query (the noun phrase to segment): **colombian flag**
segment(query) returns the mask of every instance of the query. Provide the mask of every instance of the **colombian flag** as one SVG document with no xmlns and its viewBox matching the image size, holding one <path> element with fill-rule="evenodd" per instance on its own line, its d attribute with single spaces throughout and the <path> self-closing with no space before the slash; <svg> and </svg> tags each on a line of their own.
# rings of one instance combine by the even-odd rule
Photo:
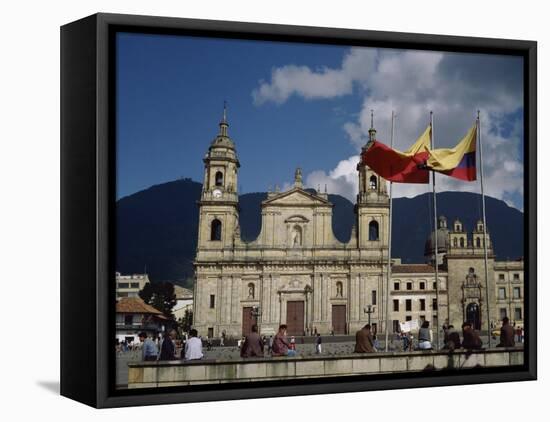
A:
<svg viewBox="0 0 550 422">
<path fill-rule="evenodd" d="M 368 165 L 372 170 L 385 179 L 389 181 L 401 183 L 429 183 L 429 172 L 426 168 L 426 162 L 429 157 L 429 149 L 431 132 L 431 128 L 429 125 L 424 132 L 412 146 L 407 151 L 403 152 L 393 149 L 378 141 L 374 141 L 361 153 L 362 163 Z"/>
<path fill-rule="evenodd" d="M 477 125 L 474 125 L 465 136 L 454 148 L 448 149 L 435 149 L 429 151 L 429 157 L 426 163 L 428 169 L 442 173 L 451 177 L 467 181 L 476 181 L 476 151 Z"/>
</svg>

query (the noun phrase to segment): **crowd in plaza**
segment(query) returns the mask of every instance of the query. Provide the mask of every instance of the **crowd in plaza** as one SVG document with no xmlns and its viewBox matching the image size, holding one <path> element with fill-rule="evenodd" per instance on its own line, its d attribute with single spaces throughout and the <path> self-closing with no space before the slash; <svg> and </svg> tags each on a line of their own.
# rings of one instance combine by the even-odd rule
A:
<svg viewBox="0 0 550 422">
<path fill-rule="evenodd" d="M 136 345 L 128 345 L 122 344 L 116 347 L 124 351 L 137 349 L 141 351 L 141 360 L 145 361 L 168 360 L 182 360 L 187 361 L 204 359 L 203 346 L 209 351 L 213 348 L 212 338 L 201 339 L 196 329 L 191 329 L 182 340 L 176 340 L 176 330 L 168 330 L 162 337 L 151 338 L 144 332 L 139 334 L 140 343 Z M 276 335 L 267 337 L 259 334 L 257 325 L 253 325 L 249 334 L 237 341 L 240 358 L 282 357 L 280 356 L 293 357 L 297 355 L 296 340 L 293 336 L 287 337 L 287 325 L 281 324 Z M 479 331 L 474 328 L 472 322 L 463 322 L 461 333 L 452 325 L 445 324 L 443 328 L 443 350 L 452 351 L 456 349 L 474 350 L 483 348 L 483 342 Z M 417 333 L 417 339 L 409 332 L 395 333 L 393 337 L 391 351 L 429 351 L 434 349 L 433 333 L 428 321 L 424 321 Z M 368 324 L 356 332 L 353 353 L 374 353 L 383 350 L 375 332 L 370 331 L 372 327 Z M 509 323 L 508 318 L 503 318 L 499 335 L 501 339 L 497 347 L 514 347 L 517 342 L 523 342 L 523 334 Z M 313 341 L 315 354 L 322 354 L 322 347 L 323 341 L 320 333 L 315 333 Z M 225 333 L 222 333 L 219 342 L 220 348 L 226 344 Z"/>
</svg>

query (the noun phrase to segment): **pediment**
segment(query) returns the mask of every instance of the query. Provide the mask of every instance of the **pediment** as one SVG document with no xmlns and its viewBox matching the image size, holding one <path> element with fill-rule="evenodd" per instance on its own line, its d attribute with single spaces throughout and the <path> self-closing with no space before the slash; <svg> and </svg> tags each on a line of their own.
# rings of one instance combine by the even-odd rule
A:
<svg viewBox="0 0 550 422">
<path fill-rule="evenodd" d="M 281 193 L 279 195 L 272 197 L 268 199 L 263 202 L 264 205 L 332 205 L 329 201 L 321 197 L 314 194 L 311 194 L 299 188 L 295 188 L 289 191 Z"/>
</svg>

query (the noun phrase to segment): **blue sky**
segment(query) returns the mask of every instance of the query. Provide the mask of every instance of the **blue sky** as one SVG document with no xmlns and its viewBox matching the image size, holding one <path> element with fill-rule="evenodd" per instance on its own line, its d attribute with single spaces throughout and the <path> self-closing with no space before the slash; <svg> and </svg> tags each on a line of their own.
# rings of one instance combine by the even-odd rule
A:
<svg viewBox="0 0 550 422">
<path fill-rule="evenodd" d="M 117 41 L 117 197 L 122 197 L 156 184 L 185 177 L 202 182 L 203 172 L 202 158 L 217 132 L 224 99 L 228 102 L 229 133 L 235 142 L 240 161 L 239 188 L 241 192 L 265 191 L 269 186 L 289 184 L 298 165 L 302 168 L 306 184 L 312 187 L 328 185 L 329 191 L 353 199 L 356 188 L 355 164 L 370 123 L 370 109 L 374 109 L 379 140 L 389 143 L 389 125 L 391 109 L 397 112 L 395 146 L 406 149 L 425 128 L 430 110 L 434 111 L 437 146 L 452 146 L 473 122 L 477 108 L 481 109 L 486 162 L 486 190 L 491 195 L 507 201 L 511 205 L 523 210 L 522 101 L 523 95 L 521 58 L 512 57 L 347 47 L 337 46 L 230 40 L 165 35 L 119 34 Z M 478 191 L 477 183 L 460 183 L 439 178 L 441 189 Z M 396 196 L 413 196 L 424 191 L 425 187 L 402 185 L 396 187 Z"/>
</svg>

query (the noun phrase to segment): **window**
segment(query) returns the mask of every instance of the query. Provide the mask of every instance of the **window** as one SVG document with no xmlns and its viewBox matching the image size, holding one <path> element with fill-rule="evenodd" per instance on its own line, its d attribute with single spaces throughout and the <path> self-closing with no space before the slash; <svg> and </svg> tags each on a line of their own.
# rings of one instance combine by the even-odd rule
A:
<svg viewBox="0 0 550 422">
<path fill-rule="evenodd" d="M 379 240 L 379 227 L 378 222 L 374 221 L 371 221 L 369 224 L 369 241 L 375 241 Z"/>
<path fill-rule="evenodd" d="M 132 288 L 139 288 L 139 283 L 131 283 L 130 286 Z"/>
<path fill-rule="evenodd" d="M 124 324 L 127 325 L 133 325 L 133 315 L 129 314 L 131 315 L 125 315 L 124 318 Z"/>
<path fill-rule="evenodd" d="M 376 305 L 377 299 L 377 292 L 378 291 L 374 290 L 372 292 L 371 304 L 374 305 Z"/>
<path fill-rule="evenodd" d="M 215 308 L 215 295 L 210 295 L 210 308 Z"/>
<path fill-rule="evenodd" d="M 400 290 L 400 283 L 398 282 L 394 282 L 394 290 Z"/>
<path fill-rule="evenodd" d="M 426 306 L 425 299 L 420 299 L 420 309 L 421 311 L 425 311 Z"/>
<path fill-rule="evenodd" d="M 502 300 L 505 299 L 506 299 L 506 288 L 501 287 L 501 288 L 498 289 L 498 298 Z"/>
<path fill-rule="evenodd" d="M 419 317 L 421 324 L 426 320 L 425 317 L 425 315 L 419 315 Z"/>
<path fill-rule="evenodd" d="M 433 282 L 433 290 L 437 290 L 437 283 L 435 282 Z"/>
<path fill-rule="evenodd" d="M 419 285 L 420 290 L 425 290 L 425 282 L 420 282 Z"/>
<path fill-rule="evenodd" d="M 514 309 L 514 319 L 517 320 L 521 320 L 522 318 L 522 309 L 519 307 L 518 307 Z"/>
<path fill-rule="evenodd" d="M 216 219 L 214 219 L 211 224 L 211 241 L 221 241 L 222 224 L 220 220 Z"/>
<path fill-rule="evenodd" d="M 500 318 L 501 320 L 507 316 L 507 312 L 506 308 L 500 308 L 499 312 L 500 314 Z"/>
<path fill-rule="evenodd" d="M 432 300 L 432 309 L 436 310 L 437 308 L 437 300 L 438 299 L 434 298 Z"/>
<path fill-rule="evenodd" d="M 393 311 L 397 312 L 398 310 L 399 312 L 399 300 L 395 299 L 393 301 Z"/>
<path fill-rule="evenodd" d="M 207 331 L 207 335 L 209 338 L 213 338 L 214 336 L 214 331 L 213 327 L 208 327 Z"/>
<path fill-rule="evenodd" d="M 514 273 L 513 276 L 513 280 L 516 281 L 520 280 L 520 277 L 518 273 Z"/>
<path fill-rule="evenodd" d="M 370 177 L 369 182 L 369 186 L 370 190 L 376 190 L 377 188 L 377 179 L 374 175 Z"/>
<path fill-rule="evenodd" d="M 513 298 L 516 299 L 520 299 L 521 297 L 521 292 L 520 287 L 514 287 L 513 290 Z"/>
<path fill-rule="evenodd" d="M 498 278 L 500 282 L 501 281 L 504 281 L 505 279 L 505 275 L 503 274 L 499 274 Z"/>
<path fill-rule="evenodd" d="M 460 238 L 460 246 L 461 248 L 464 247 L 464 238 Z"/>
<path fill-rule="evenodd" d="M 407 290 L 412 290 L 412 282 L 407 282 L 406 286 Z"/>
<path fill-rule="evenodd" d="M 479 247 L 477 248 L 481 247 L 481 240 L 478 236 L 478 238 L 476 238 L 476 247 Z"/>
<path fill-rule="evenodd" d="M 223 186 L 223 174 L 221 171 L 217 171 L 215 175 L 215 185 L 218 186 Z"/>
<path fill-rule="evenodd" d="M 129 283 L 120 283 L 119 282 L 118 287 L 122 289 L 126 288 L 129 288 Z"/>
<path fill-rule="evenodd" d="M 406 322 L 407 321 L 411 321 L 412 319 L 413 318 L 409 315 L 405 317 Z"/>
<path fill-rule="evenodd" d="M 410 299 L 406 299 L 406 311 L 411 311 L 412 309 L 412 300 Z"/>
</svg>

